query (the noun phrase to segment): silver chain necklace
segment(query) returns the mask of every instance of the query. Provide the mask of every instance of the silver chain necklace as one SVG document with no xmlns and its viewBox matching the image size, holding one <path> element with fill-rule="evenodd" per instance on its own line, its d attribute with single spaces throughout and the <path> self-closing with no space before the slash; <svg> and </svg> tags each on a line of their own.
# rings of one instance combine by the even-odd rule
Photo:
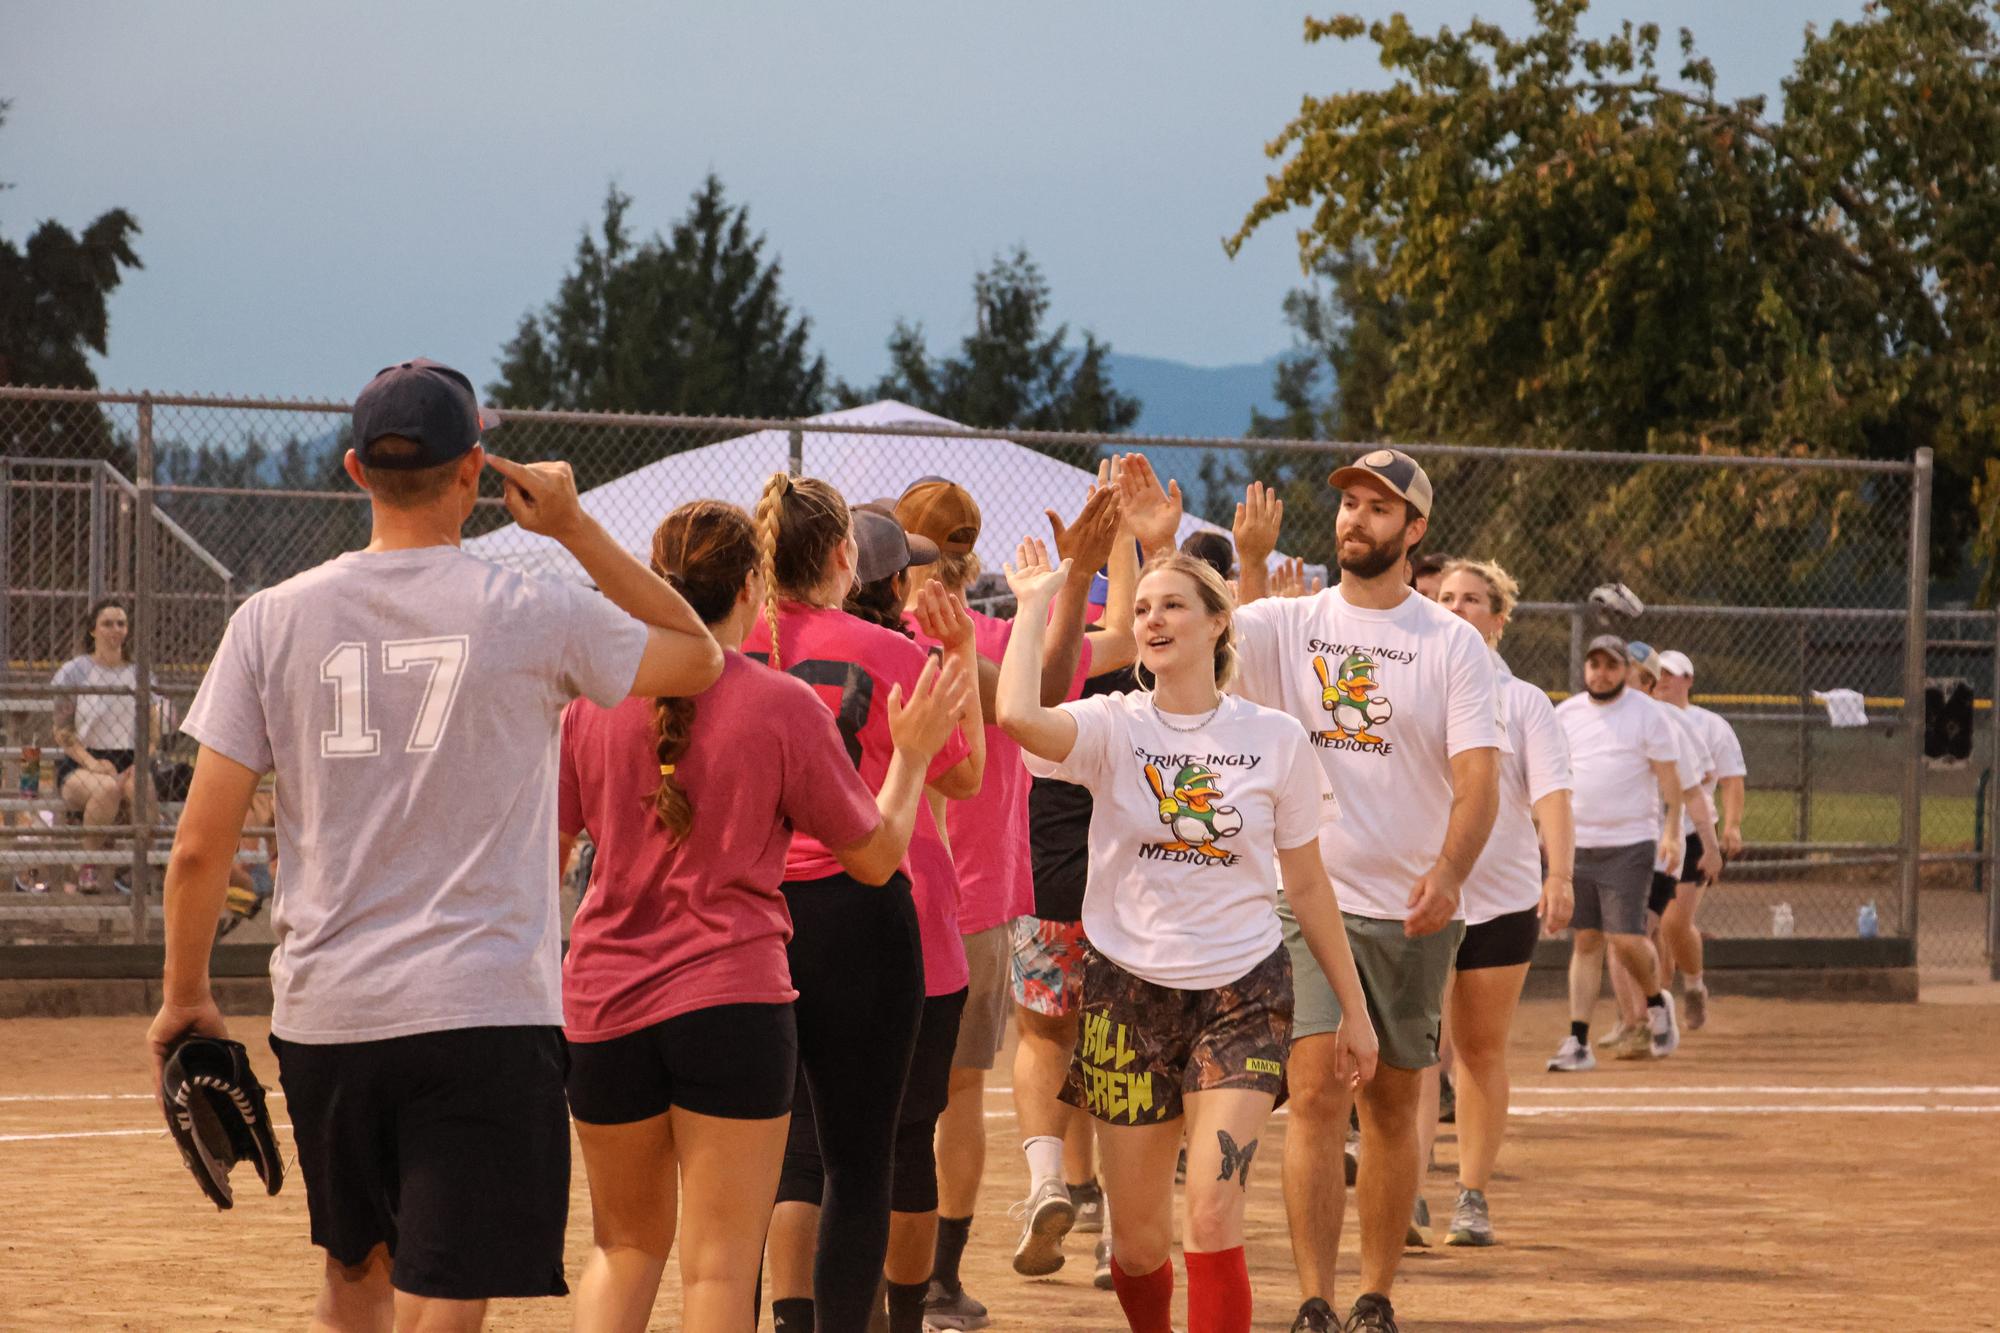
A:
<svg viewBox="0 0 2000 1333">
<path fill-rule="evenodd" d="M 1169 721 L 1159 708 L 1156 696 L 1149 695 L 1149 703 L 1159 723 L 1170 730 L 1181 733 L 1191 733 L 1201 730 L 1213 720 L 1225 699 L 1220 696 L 1216 705 L 1196 723 L 1191 726 L 1181 726 Z"/>
</svg>

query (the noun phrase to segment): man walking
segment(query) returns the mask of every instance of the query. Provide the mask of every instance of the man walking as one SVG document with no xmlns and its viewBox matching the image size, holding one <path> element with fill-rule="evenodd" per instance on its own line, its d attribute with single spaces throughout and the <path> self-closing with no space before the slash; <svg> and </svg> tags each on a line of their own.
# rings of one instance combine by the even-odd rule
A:
<svg viewBox="0 0 2000 1333">
<path fill-rule="evenodd" d="M 208 958 L 246 810 L 264 772 L 277 774 L 276 827 L 285 871 L 275 890 L 272 1036 L 305 1182 L 313 1243 L 327 1251 L 314 1328 L 478 1329 L 489 1298 L 565 1295 L 561 1253 L 570 1191 L 556 856 L 556 753 L 560 712 L 573 697 L 693 696 L 718 679 L 723 654 L 688 604 L 581 510 L 567 464 L 518 465 L 484 455 L 472 385 L 459 371 L 418 359 L 382 370 L 356 400 L 347 472 L 371 499 L 371 543 L 253 596 L 233 616 L 183 728 L 202 745 L 166 877 L 164 1002 L 148 1034 L 156 1069 L 183 1035 L 227 1036 L 209 987 Z M 561 541 L 600 590 L 529 578 L 466 554 L 458 544 L 487 464 L 504 476 L 507 506 L 524 529 Z"/>
<path fill-rule="evenodd" d="M 1659 654 L 1660 675 L 1654 698 L 1672 708 L 1706 744 L 1714 768 L 1703 788 L 1713 812 L 1722 860 L 1705 880 L 1690 874 L 1684 865 L 1678 893 L 1663 917 L 1660 928 L 1662 961 L 1669 970 L 1677 966 L 1684 979 L 1685 1026 L 1698 1031 L 1707 1021 L 1708 995 L 1703 976 L 1703 943 L 1695 918 L 1705 890 L 1716 882 L 1727 859 L 1741 855 L 1743 844 L 1741 825 L 1744 808 L 1747 766 L 1742 745 L 1731 725 L 1716 712 L 1690 702 L 1695 668 L 1687 654 L 1670 649 Z M 1663 987 L 1672 978 L 1662 977 Z"/>
<path fill-rule="evenodd" d="M 1666 711 L 1626 685 L 1631 663 L 1623 639 L 1603 634 L 1589 644 L 1584 667 L 1586 692 L 1568 698 L 1556 709 L 1572 758 L 1575 840 L 1573 947 L 1569 977 L 1571 1029 L 1548 1068 L 1574 1073 L 1595 1067 L 1587 1032 L 1603 983 L 1606 943 L 1639 983 L 1645 1002 L 1649 1051 L 1655 1059 L 1670 1055 L 1679 1043 L 1672 1002 L 1660 986 L 1655 957 L 1645 935 L 1648 896 L 1656 863 L 1672 874 L 1684 854 L 1680 827 L 1683 791 L 1678 765 L 1679 739 Z"/>
</svg>

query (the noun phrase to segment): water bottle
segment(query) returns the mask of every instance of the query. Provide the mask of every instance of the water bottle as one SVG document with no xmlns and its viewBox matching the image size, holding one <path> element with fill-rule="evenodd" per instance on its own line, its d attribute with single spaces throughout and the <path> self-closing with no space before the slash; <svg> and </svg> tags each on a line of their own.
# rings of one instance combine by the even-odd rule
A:
<svg viewBox="0 0 2000 1333">
<path fill-rule="evenodd" d="M 35 798 L 39 796 L 41 776 L 41 751 L 39 745 L 27 745 L 22 748 L 22 766 L 19 779 L 20 795 L 25 798 Z"/>
<path fill-rule="evenodd" d="M 1871 900 L 1860 907 L 1857 916 L 1857 931 L 1860 938 L 1869 939 L 1877 937 L 1879 924 L 1876 903 Z"/>
<path fill-rule="evenodd" d="M 1772 908 L 1771 933 L 1774 938 L 1790 938 L 1794 935 L 1795 920 L 1792 906 L 1787 902 L 1781 902 Z"/>
</svg>

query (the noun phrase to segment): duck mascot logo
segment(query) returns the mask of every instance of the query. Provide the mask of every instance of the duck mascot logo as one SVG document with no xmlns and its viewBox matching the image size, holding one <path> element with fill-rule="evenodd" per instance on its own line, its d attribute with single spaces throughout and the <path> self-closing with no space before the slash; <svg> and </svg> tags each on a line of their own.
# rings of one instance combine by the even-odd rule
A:
<svg viewBox="0 0 2000 1333">
<path fill-rule="evenodd" d="M 1167 826 L 1172 840 L 1158 845 L 1162 853 L 1186 854 L 1179 859 L 1202 859 L 1228 864 L 1236 860 L 1235 854 L 1217 845 L 1240 832 L 1244 823 L 1236 808 L 1219 803 L 1222 797 L 1216 773 L 1203 764 L 1187 764 L 1177 769 L 1169 786 L 1159 766 L 1149 763 L 1144 766 L 1147 780 L 1158 801 L 1159 819 Z"/>
<path fill-rule="evenodd" d="M 1333 729 L 1320 735 L 1328 741 L 1352 741 L 1356 747 L 1381 747 L 1386 739 L 1371 732 L 1391 718 L 1393 710 L 1389 699 L 1373 693 L 1378 687 L 1375 677 L 1376 663 L 1364 654 L 1351 652 L 1342 663 L 1336 679 L 1330 672 L 1325 656 L 1314 656 L 1313 665 L 1322 686 L 1322 705 L 1332 716 Z"/>
</svg>

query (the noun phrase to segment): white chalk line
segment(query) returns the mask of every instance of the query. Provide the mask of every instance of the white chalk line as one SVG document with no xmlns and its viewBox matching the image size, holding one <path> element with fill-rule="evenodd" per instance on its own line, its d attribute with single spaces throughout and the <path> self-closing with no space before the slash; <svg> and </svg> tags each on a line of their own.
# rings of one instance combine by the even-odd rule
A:
<svg viewBox="0 0 2000 1333">
<path fill-rule="evenodd" d="M 165 1126 L 144 1128 L 40 1133 L 28 1134 L 0 1134 L 0 1143 L 148 1136 L 169 1137 Z M 273 1129 L 292 1132 L 292 1126 L 286 1122 L 273 1122 Z"/>
<path fill-rule="evenodd" d="M 1565 1086 L 1535 1085 L 1514 1085 L 1512 1091 L 1513 1096 L 1682 1095 L 1829 1095 L 1857 1096 L 2000 1096 L 2000 1085 L 1844 1085 L 1838 1086 L 1798 1084 L 1716 1085 L 1621 1085 L 1573 1084 Z"/>
</svg>

